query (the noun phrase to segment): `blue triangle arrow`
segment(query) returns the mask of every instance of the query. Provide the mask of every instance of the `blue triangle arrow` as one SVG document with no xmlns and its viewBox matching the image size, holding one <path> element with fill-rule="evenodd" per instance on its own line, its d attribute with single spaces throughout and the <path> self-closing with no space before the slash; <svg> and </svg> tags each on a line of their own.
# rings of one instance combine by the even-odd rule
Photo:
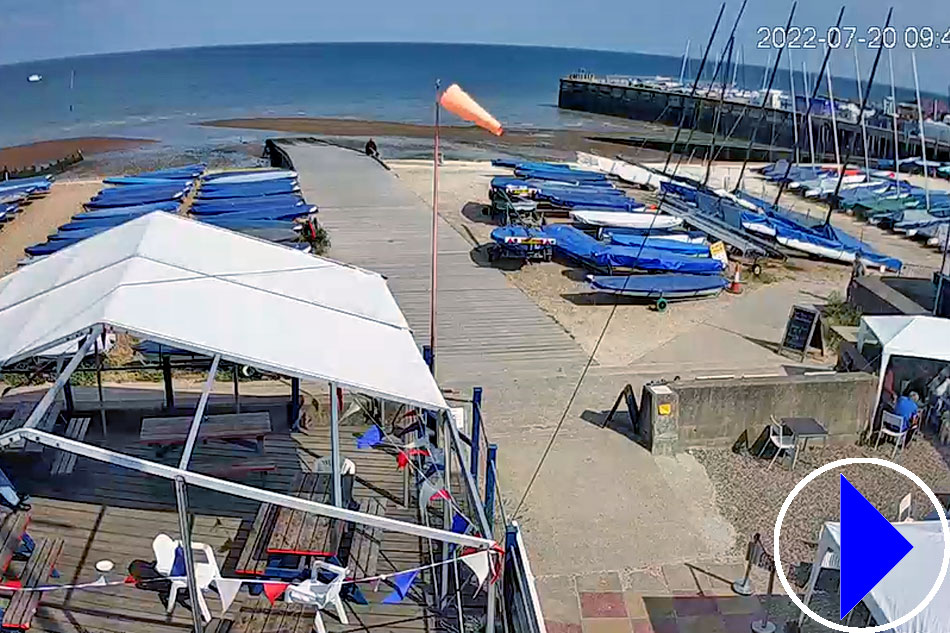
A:
<svg viewBox="0 0 950 633">
<path fill-rule="evenodd" d="M 840 480 L 840 527 L 841 533 L 839 618 L 843 619 L 913 548 L 910 542 L 883 516 L 876 509 L 842 474 Z"/>
</svg>

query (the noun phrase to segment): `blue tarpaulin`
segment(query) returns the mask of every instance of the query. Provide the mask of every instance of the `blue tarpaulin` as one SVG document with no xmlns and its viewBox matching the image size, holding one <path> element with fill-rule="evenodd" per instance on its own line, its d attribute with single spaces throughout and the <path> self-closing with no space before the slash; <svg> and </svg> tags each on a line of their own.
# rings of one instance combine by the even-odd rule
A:
<svg viewBox="0 0 950 633">
<path fill-rule="evenodd" d="M 682 256 L 651 248 L 630 247 L 605 244 L 573 227 L 561 224 L 544 227 L 544 233 L 557 240 L 556 250 L 589 266 L 599 269 L 624 268 L 632 268 L 650 271 L 673 271 L 700 274 L 718 274 L 724 269 L 721 262 L 711 258 Z"/>
</svg>

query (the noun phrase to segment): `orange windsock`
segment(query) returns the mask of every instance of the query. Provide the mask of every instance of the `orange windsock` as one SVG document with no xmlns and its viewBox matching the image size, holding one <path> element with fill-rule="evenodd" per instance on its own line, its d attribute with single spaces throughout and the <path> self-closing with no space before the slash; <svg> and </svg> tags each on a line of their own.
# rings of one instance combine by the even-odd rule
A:
<svg viewBox="0 0 950 633">
<path fill-rule="evenodd" d="M 442 107 L 463 119 L 472 122 L 499 137 L 504 133 L 501 124 L 456 84 L 452 84 L 449 88 L 444 91 L 439 100 Z"/>
</svg>

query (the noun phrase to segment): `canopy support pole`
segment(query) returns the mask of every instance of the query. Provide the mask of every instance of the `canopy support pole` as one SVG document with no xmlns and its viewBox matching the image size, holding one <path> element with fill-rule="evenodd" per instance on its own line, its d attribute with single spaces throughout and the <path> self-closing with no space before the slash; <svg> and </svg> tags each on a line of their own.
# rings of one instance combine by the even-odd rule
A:
<svg viewBox="0 0 950 633">
<path fill-rule="evenodd" d="M 189 485 L 211 490 L 225 494 L 331 518 L 428 539 L 445 540 L 463 546 L 482 550 L 496 545 L 493 539 L 454 533 L 448 530 L 430 528 L 382 516 L 369 515 L 364 513 L 253 487 L 247 485 L 181 469 L 117 452 L 50 433 L 21 427 L 0 435 L 0 448 L 23 441 L 30 441 L 101 462 L 171 480 L 179 476 Z"/>
<path fill-rule="evenodd" d="M 172 376 L 170 358 L 168 355 L 162 355 L 162 368 L 165 397 L 165 406 L 167 410 L 173 410 L 175 405 L 174 400 L 174 395 L 172 381 Z"/>
<path fill-rule="evenodd" d="M 233 389 L 234 401 L 234 408 L 236 414 L 241 412 L 239 385 L 239 380 L 238 376 L 239 368 L 237 364 L 234 364 L 232 370 Z"/>
<path fill-rule="evenodd" d="M 203 633 L 203 625 L 195 573 L 195 566 L 187 515 L 187 494 L 185 480 L 178 476 L 175 480 L 175 487 L 181 542 L 186 569 L 186 577 L 189 595 L 192 618 L 195 633 Z"/>
<path fill-rule="evenodd" d="M 329 383 L 330 391 L 330 420 L 331 442 L 332 475 L 333 495 L 333 505 L 343 508 L 341 473 L 339 429 L 339 401 L 336 383 Z"/>
<path fill-rule="evenodd" d="M 217 373 L 220 360 L 220 355 L 215 355 L 214 357 L 195 412 L 183 450 L 179 463 L 179 469 L 186 470 L 196 443 L 200 425 L 203 418 L 209 396 Z"/>
<path fill-rule="evenodd" d="M 102 325 L 96 325 L 91 330 L 79 347 L 77 351 L 59 374 L 51 388 L 45 393 L 21 428 L 26 429 L 32 429 L 38 424 L 55 400 L 58 394 L 64 387 L 69 379 L 103 330 Z"/>
<path fill-rule="evenodd" d="M 451 486 L 451 461 L 448 454 L 449 437 L 447 427 L 452 422 L 450 416 L 443 416 L 440 432 L 441 438 L 440 444 L 443 450 L 444 470 L 444 487 L 450 498 L 452 493 Z M 450 529 L 452 524 L 452 505 L 450 501 L 444 499 L 442 504 L 443 510 L 442 525 L 443 529 Z M 449 565 L 442 564 L 441 593 L 443 600 L 448 600 Z M 442 542 L 441 561 L 447 561 L 450 557 L 449 543 Z"/>
<path fill-rule="evenodd" d="M 299 430 L 297 427 L 297 422 L 300 416 L 300 378 L 291 378 L 291 385 L 290 427 L 292 431 Z"/>
<path fill-rule="evenodd" d="M 104 404 L 102 377 L 102 372 L 103 360 L 97 337 L 95 341 L 96 367 L 97 391 L 99 413 L 103 437 L 104 439 L 108 438 L 106 415 Z"/>
</svg>

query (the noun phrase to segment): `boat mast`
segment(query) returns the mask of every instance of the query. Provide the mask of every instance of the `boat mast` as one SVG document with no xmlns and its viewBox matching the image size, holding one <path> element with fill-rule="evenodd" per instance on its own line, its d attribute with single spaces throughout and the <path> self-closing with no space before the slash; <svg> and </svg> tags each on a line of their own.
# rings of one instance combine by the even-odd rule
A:
<svg viewBox="0 0 950 633">
<path fill-rule="evenodd" d="M 800 163 L 801 159 L 799 145 L 797 110 L 794 75 L 791 50 L 789 50 L 788 60 L 792 110 L 793 118 L 793 140 L 795 151 L 795 157 L 796 163 Z"/>
<path fill-rule="evenodd" d="M 868 138 L 865 118 L 863 109 L 858 114 L 862 133 L 862 139 L 865 167 L 865 172 L 868 178 L 870 178 L 870 172 L 868 146 Z M 859 101 L 863 102 L 860 67 L 858 58 L 857 47 L 853 47 L 854 55 L 858 96 Z"/>
<path fill-rule="evenodd" d="M 73 92 L 75 75 L 75 71 L 76 70 L 72 69 L 70 75 L 70 86 L 69 84 L 70 91 L 70 98 L 69 111 L 73 113 Z"/>
<path fill-rule="evenodd" d="M 763 68 L 763 76 L 760 91 L 764 92 L 766 90 L 766 86 L 768 82 L 768 68 L 772 66 L 771 49 L 768 54 L 767 60 L 767 64 Z M 765 103 L 767 96 L 766 94 L 763 98 L 763 103 Z"/>
<path fill-rule="evenodd" d="M 880 60 L 883 47 L 879 47 L 876 53 L 860 108 L 862 112 L 867 108 L 867 101 L 872 91 L 873 83 Z M 831 214 L 836 207 L 844 176 L 844 169 L 841 168 L 834 192 L 829 201 L 829 206 L 825 221 L 825 225 L 830 224 Z M 843 162 L 847 164 L 854 152 L 856 135 L 852 135 L 848 148 L 848 151 Z M 894 7 L 890 7 L 887 16 L 882 32 L 886 32 L 890 25 Z"/>
<path fill-rule="evenodd" d="M 842 170 L 840 151 L 838 137 L 836 110 L 836 106 L 834 98 L 831 75 L 830 60 L 829 61 L 826 74 L 831 113 L 835 158 L 839 172 L 843 171 Z"/>
<path fill-rule="evenodd" d="M 813 121 L 811 113 L 811 98 L 809 97 L 807 88 L 809 83 L 806 62 L 802 61 L 803 81 L 803 91 L 806 102 L 806 111 L 807 115 L 801 125 L 807 125 L 807 132 L 809 140 L 809 145 L 812 166 L 816 164 L 815 155 L 815 149 L 813 127 Z"/>
<path fill-rule="evenodd" d="M 680 87 L 682 86 L 685 78 L 687 67 L 689 55 L 690 45 L 690 40 L 688 39 L 686 44 L 686 48 L 684 53 L 679 80 Z"/>
<path fill-rule="evenodd" d="M 741 189 L 744 172 L 747 167 L 751 157 L 752 149 L 757 137 L 759 128 L 762 122 L 766 117 L 766 106 L 781 59 L 784 47 L 778 49 L 774 64 L 771 69 L 762 102 L 759 107 L 758 115 L 755 119 L 743 162 L 736 183 L 735 191 Z M 797 1 L 792 3 L 791 9 L 785 27 L 786 34 L 791 26 L 797 6 Z"/>
<path fill-rule="evenodd" d="M 709 151 L 707 155 L 706 168 L 703 185 L 706 186 L 711 174 L 711 168 L 715 151 L 716 138 L 720 122 L 721 114 L 724 104 L 727 82 L 728 64 L 728 60 L 722 70 L 721 91 L 720 89 L 719 102 L 715 114 Z M 734 36 L 731 36 L 727 44 L 727 48 L 723 53 L 723 57 L 730 61 L 732 57 L 734 44 Z"/>
<path fill-rule="evenodd" d="M 824 57 L 808 102 L 808 106 L 802 124 L 804 125 L 806 121 L 811 121 L 811 112 L 814 101 L 820 89 L 823 75 L 831 53 L 830 47 L 826 47 L 826 52 Z M 791 162 L 787 161 L 785 173 L 780 181 L 779 189 L 774 200 L 773 205 L 777 208 L 782 195 L 787 185 L 789 176 L 792 166 Z M 835 27 L 840 28 L 845 8 L 843 5 L 839 12 Z M 806 87 L 806 96 L 807 94 L 807 85 Z"/>
<path fill-rule="evenodd" d="M 693 83 L 687 99 L 682 99 L 683 106 L 679 122 L 667 155 L 662 172 L 666 174 L 685 122 L 687 110 L 687 101 L 695 96 L 710 50 L 721 21 L 727 3 L 723 2 L 713 29 L 711 33 L 701 60 L 699 69 Z"/>
<path fill-rule="evenodd" d="M 924 121 L 919 86 L 916 58 L 915 52 L 912 51 L 911 56 L 914 76 L 919 125 L 919 134 L 921 145 L 921 154 L 923 162 L 926 208 L 929 215 L 931 208 L 930 192 L 929 183 L 929 172 L 927 160 L 926 145 L 926 140 L 924 128 Z"/>
<path fill-rule="evenodd" d="M 894 180 L 897 191 L 898 197 L 900 196 L 899 175 L 899 146 L 898 123 L 898 113 L 895 88 L 892 50 L 888 49 L 891 95 L 893 107 L 892 120 L 894 143 Z"/>
</svg>

